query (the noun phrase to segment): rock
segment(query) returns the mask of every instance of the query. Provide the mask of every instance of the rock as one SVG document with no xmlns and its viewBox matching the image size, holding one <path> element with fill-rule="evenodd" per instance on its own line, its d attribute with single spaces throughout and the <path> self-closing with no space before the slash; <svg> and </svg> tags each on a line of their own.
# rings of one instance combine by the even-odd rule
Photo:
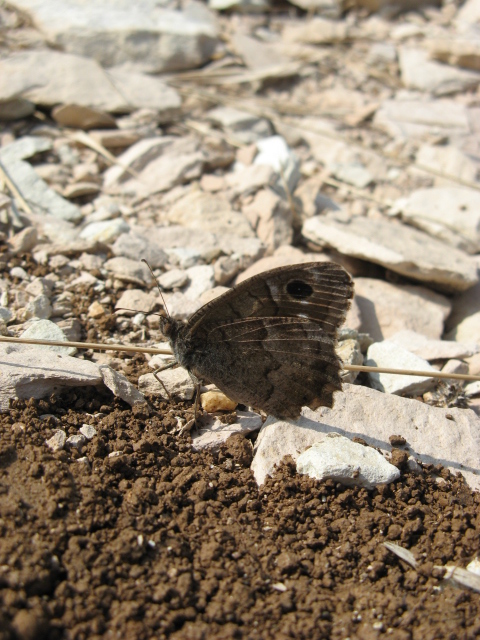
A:
<svg viewBox="0 0 480 640">
<path fill-rule="evenodd" d="M 80 426 L 79 432 L 83 435 L 86 440 L 91 440 L 97 435 L 97 431 L 95 427 L 92 425 L 87 424 L 83 424 L 81 428 Z"/>
<path fill-rule="evenodd" d="M 161 379 L 167 390 L 168 395 L 153 374 L 145 374 L 139 377 L 138 384 L 139 389 L 142 393 L 161 396 L 167 399 L 169 394 L 182 400 L 189 400 L 193 398 L 195 386 L 188 373 L 185 369 L 179 367 L 177 368 L 167 369 L 156 374 Z"/>
<path fill-rule="evenodd" d="M 189 69 L 200 66 L 208 61 L 214 50 L 217 40 L 217 30 L 212 14 L 198 3 L 192 3 L 180 12 L 162 7 L 153 0 L 145 0 L 139 5 L 123 3 L 100 6 L 75 0 L 63 2 L 61 14 L 54 2 L 36 2 L 32 0 L 15 0 L 13 6 L 26 13 L 54 48 L 95 59 L 103 67 L 123 66 L 152 74 Z"/>
<path fill-rule="evenodd" d="M 271 125 L 265 118 L 261 118 L 251 113 L 242 111 L 231 107 L 225 107 L 221 106 L 213 109 L 207 112 L 206 116 L 207 120 L 220 127 L 240 142 L 244 144 L 250 144 L 272 135 Z"/>
<path fill-rule="evenodd" d="M 301 8 L 306 11 L 313 12 L 317 15 L 319 15 L 331 18 L 339 18 L 341 14 L 341 4 L 336 0 L 289 0 L 289 3 L 293 5 Z"/>
<path fill-rule="evenodd" d="M 112 180 L 112 175 L 116 176 L 119 172 L 107 171 L 105 177 L 105 184 L 112 193 L 130 194 L 139 197 L 146 197 L 159 192 L 166 191 L 177 185 L 186 183 L 199 178 L 202 174 L 205 158 L 198 141 L 192 138 L 165 138 L 154 158 L 146 163 L 144 167 L 138 171 L 138 177 L 132 177 L 131 174 L 125 173 L 128 178 L 119 184 Z M 118 158 L 120 164 L 124 165 L 122 155 Z M 119 173 L 124 174 L 124 169 Z M 128 155 L 128 150 L 124 155 Z"/>
<path fill-rule="evenodd" d="M 444 323 L 450 312 L 451 307 L 449 299 L 424 287 L 409 285 L 397 285 L 373 278 L 355 278 L 355 300 L 360 310 L 361 322 L 359 330 L 369 334 L 376 342 L 388 338 L 402 330 L 410 330 L 434 339 L 440 339 L 444 330 Z"/>
<path fill-rule="evenodd" d="M 115 305 L 115 310 L 129 310 L 146 314 L 151 313 L 160 302 L 158 297 L 152 293 L 148 293 L 140 289 L 127 289 L 122 294 Z"/>
<path fill-rule="evenodd" d="M 348 365 L 364 365 L 364 359 L 358 341 L 354 339 L 343 339 L 338 342 L 336 349 L 336 352 L 342 363 Z M 342 374 L 342 381 L 346 382 L 353 383 L 360 372 L 352 371 L 344 371 Z"/>
<path fill-rule="evenodd" d="M 302 228 L 303 236 L 321 246 L 331 247 L 344 254 L 378 264 L 413 279 L 428 282 L 452 291 L 462 291 L 471 287 L 477 282 L 475 265 L 464 253 L 457 249 L 451 247 L 447 253 L 444 244 L 422 232 L 391 220 L 356 217 L 349 218 L 343 215 L 331 212 L 321 216 L 316 216 L 305 221 Z"/>
<path fill-rule="evenodd" d="M 104 186 L 108 188 L 112 187 L 130 178 L 142 170 L 152 161 L 159 157 L 162 153 L 172 142 L 172 137 L 167 137 L 154 136 L 140 140 L 130 147 L 117 158 L 117 163 L 108 168 L 104 174 Z"/>
<path fill-rule="evenodd" d="M 435 145 L 423 144 L 419 149 L 416 157 L 415 164 L 416 168 L 425 169 L 435 174 L 441 174 L 436 177 L 436 184 L 440 181 L 448 183 L 449 178 L 462 182 L 475 182 L 479 165 L 468 155 L 453 145 Z M 463 191 L 458 188 L 454 190 Z"/>
<path fill-rule="evenodd" d="M 8 165 L 11 163 L 16 161 L 29 159 L 37 154 L 52 150 L 52 143 L 49 139 L 39 136 L 24 136 L 0 148 L 0 160 Z"/>
<path fill-rule="evenodd" d="M 480 71 L 480 44 L 478 39 L 478 35 L 472 28 L 471 35 L 467 33 L 462 35 L 462 37 L 449 37 L 446 33 L 439 37 L 435 37 L 428 42 L 429 53 L 432 58 L 441 62 L 459 67 L 476 71 Z"/>
<path fill-rule="evenodd" d="M 445 136 L 462 135 L 470 135 L 471 131 L 468 111 L 464 105 L 449 99 L 433 100 L 414 100 L 391 99 L 383 101 L 381 108 L 376 112 L 373 121 L 374 125 L 385 130 L 392 136 L 398 138 L 420 137 L 431 134 L 441 134 Z"/>
<path fill-rule="evenodd" d="M 262 189 L 256 195 L 251 203 L 243 208 L 242 211 L 259 238 L 269 250 L 273 252 L 276 248 L 282 245 L 289 245 L 293 238 L 292 213 L 289 205 L 270 189 Z"/>
<path fill-rule="evenodd" d="M 427 361 L 394 342 L 387 340 L 370 345 L 364 365 L 371 366 L 376 366 L 380 368 L 388 368 L 423 371 L 436 371 Z M 368 377 L 373 388 L 386 393 L 401 395 L 402 394 L 419 395 L 431 389 L 437 380 L 431 377 L 368 372 Z"/>
<path fill-rule="evenodd" d="M 42 347 L 41 352 L 33 346 L 26 351 L 14 352 L 2 356 L 2 367 L 0 371 L 0 411 L 8 411 L 10 400 L 14 398 L 42 398 L 50 395 L 63 387 L 96 386 L 103 384 L 99 368 L 94 364 L 86 360 L 80 360 L 64 354 L 52 352 L 52 348 Z"/>
<path fill-rule="evenodd" d="M 151 276 L 150 272 L 145 264 L 138 260 L 133 260 L 122 257 L 114 257 L 104 263 L 104 268 L 112 274 L 116 278 L 123 281 L 135 284 L 139 286 L 143 286 L 147 284 L 151 281 Z"/>
<path fill-rule="evenodd" d="M 414 331 L 408 330 L 403 330 L 394 334 L 389 337 L 389 341 L 394 343 L 404 348 L 427 361 L 431 361 L 445 359 L 469 357 L 480 351 L 480 346 L 473 344 L 466 344 L 454 341 L 439 340 L 431 339 Z"/>
<path fill-rule="evenodd" d="M 263 425 L 255 445 L 255 456 L 251 468 L 259 485 L 263 484 L 267 475 L 271 475 L 275 467 L 285 455 L 290 455 L 296 460 L 301 453 L 318 441 L 324 439 L 325 434 L 335 432 L 350 438 L 361 437 L 369 444 L 386 452 L 391 450 L 389 439 L 392 434 L 399 434 L 407 440 L 406 451 L 424 463 L 443 464 L 455 473 L 460 471 L 465 477 L 469 485 L 476 490 L 480 489 L 480 418 L 471 410 L 435 407 L 410 399 L 383 393 L 361 386 L 344 384 L 342 393 L 335 394 L 335 406 L 331 409 L 323 407 L 313 411 L 304 407 L 301 417 L 295 421 L 282 421 L 270 416 Z"/>
<path fill-rule="evenodd" d="M 71 436 L 67 438 L 65 443 L 65 447 L 72 449 L 76 449 L 80 452 L 86 444 L 87 440 L 83 434 L 77 434 Z"/>
<path fill-rule="evenodd" d="M 420 189 L 413 192 L 408 196 L 395 201 L 394 208 L 401 213 L 404 220 L 451 245 L 473 254 L 480 252 L 480 192 L 474 189 L 455 187 L 439 187 L 427 189 Z"/>
<path fill-rule="evenodd" d="M 480 344 L 480 283 L 467 291 L 454 298 L 453 303 L 452 311 L 447 321 L 447 332 L 445 337 L 449 340 L 454 340 L 460 342 L 464 342 Z"/>
<path fill-rule="evenodd" d="M 281 136 L 275 135 L 257 142 L 258 153 L 254 161 L 254 165 L 267 165 L 273 168 L 279 175 L 277 182 L 277 187 L 282 194 L 284 191 L 284 180 L 291 194 L 294 191 L 300 176 L 299 168 L 300 164 L 295 154 L 289 148 L 285 140 Z"/>
<path fill-rule="evenodd" d="M 144 404 L 146 401 L 142 393 L 122 374 L 112 369 L 106 365 L 100 365 L 99 368 L 104 383 L 112 392 L 115 396 L 120 398 L 132 406 L 139 404 Z"/>
<path fill-rule="evenodd" d="M 197 299 L 190 299 L 181 293 L 177 292 L 171 294 L 164 293 L 165 307 L 168 311 L 171 317 L 178 320 L 188 320 L 203 304 L 201 300 Z"/>
<path fill-rule="evenodd" d="M 91 196 L 95 195 L 100 192 L 100 185 L 95 182 L 87 181 L 83 182 L 79 182 L 69 185 L 63 189 L 63 196 L 68 199 L 73 199 L 82 197 L 87 196 Z"/>
<path fill-rule="evenodd" d="M 141 136 L 139 132 L 134 130 L 90 130 L 89 135 L 95 142 L 105 148 L 117 150 L 132 146 L 139 141 Z"/>
<path fill-rule="evenodd" d="M 56 341 L 67 341 L 67 338 L 63 331 L 53 322 L 47 319 L 41 319 L 34 322 L 24 331 L 19 336 L 24 339 L 30 339 Z M 74 347 L 68 347 L 40 345 L 28 345 L 28 350 L 31 351 L 39 350 L 38 357 L 43 356 L 43 352 L 46 350 L 56 353 L 72 356 L 76 353 L 77 349 Z"/>
<path fill-rule="evenodd" d="M 456 17 L 457 23 L 461 26 L 462 22 L 470 27 L 473 23 L 480 23 L 480 4 L 479 0 L 467 0 L 459 9 Z"/>
<path fill-rule="evenodd" d="M 76 223 L 80 221 L 83 217 L 79 208 L 66 200 L 47 185 L 37 174 L 30 164 L 21 160 L 13 161 L 8 164 L 8 175 L 17 188 L 28 201 L 30 205 L 36 207 L 41 211 L 48 212 L 52 217 Z"/>
<path fill-rule="evenodd" d="M 117 238 L 112 246 L 112 250 L 115 256 L 121 256 L 132 259 L 139 259 L 139 257 L 146 260 L 153 270 L 164 265 L 168 259 L 166 253 L 147 238 L 136 234 L 132 232 L 129 233 L 123 233 Z"/>
<path fill-rule="evenodd" d="M 189 282 L 184 290 L 184 294 L 187 299 L 195 301 L 199 299 L 202 295 L 202 294 L 211 289 L 215 286 L 214 269 L 212 265 L 199 265 L 188 268 L 186 272 Z"/>
<path fill-rule="evenodd" d="M 188 282 L 188 276 L 185 270 L 181 269 L 172 269 L 164 273 L 158 278 L 158 282 L 161 288 L 165 290 L 170 290 L 184 287 Z"/>
<path fill-rule="evenodd" d="M 348 184 L 350 184 L 360 189 L 366 188 L 373 180 L 373 174 L 365 167 L 359 163 L 352 162 L 350 163 L 340 163 L 332 165 L 331 169 L 334 177 Z"/>
<path fill-rule="evenodd" d="M 314 17 L 309 20 L 289 23 L 283 30 L 283 37 L 288 42 L 299 42 L 316 45 L 337 44 L 346 41 L 349 37 L 349 28 L 346 21 L 330 20 L 320 17 Z"/>
<path fill-rule="evenodd" d="M 61 125 L 64 126 L 86 130 L 101 128 L 116 128 L 116 122 L 114 118 L 105 112 L 91 107 L 75 104 L 65 104 L 57 106 L 53 109 L 51 115 L 53 119 Z"/>
<path fill-rule="evenodd" d="M 179 200 L 171 210 L 168 216 L 170 221 L 192 229 L 196 228 L 214 233 L 227 233 L 235 234 L 241 237 L 253 237 L 255 234 L 247 220 L 243 214 L 234 210 L 228 200 L 224 196 L 198 191 L 193 191 Z"/>
<path fill-rule="evenodd" d="M 202 409 L 209 413 L 213 413 L 219 411 L 234 411 L 238 403 L 229 399 L 225 394 L 217 390 L 211 390 L 201 394 L 200 401 Z"/>
<path fill-rule="evenodd" d="M 209 0 L 208 5 L 211 9 L 219 11 L 231 10 L 242 13 L 251 13 L 262 12 L 269 9 L 269 0 Z"/>
<path fill-rule="evenodd" d="M 46 49 L 42 51 L 27 51 L 15 52 L 0 61 L 0 102 L 10 100 L 19 96 L 32 102 L 47 107 L 53 107 L 59 104 L 73 104 L 90 107 L 112 113 L 121 113 L 130 112 L 137 108 L 152 107 L 165 114 L 169 120 L 178 110 L 181 102 L 177 92 L 163 83 L 160 79 L 145 74 L 116 69 L 106 71 L 95 61 L 89 58 Z M 65 82 L 64 78 L 76 78 L 75 82 Z"/>
<path fill-rule="evenodd" d="M 126 222 L 120 218 L 116 219 L 96 222 L 91 223 L 84 227 L 79 237 L 90 242 L 101 242 L 106 244 L 110 244 L 113 242 L 122 234 L 128 233 L 130 228 Z"/>
<path fill-rule="evenodd" d="M 60 451 L 64 449 L 66 441 L 66 432 L 62 430 L 58 429 L 59 430 L 55 430 L 54 435 L 50 439 L 46 441 L 46 445 L 54 452 Z"/>
<path fill-rule="evenodd" d="M 226 182 L 230 190 L 231 197 L 234 199 L 240 196 L 244 198 L 252 194 L 256 193 L 260 188 L 277 185 L 278 175 L 271 166 L 265 165 L 258 166 L 252 164 L 247 166 L 237 165 L 232 172 L 226 175 Z"/>
<path fill-rule="evenodd" d="M 25 319 L 37 318 L 40 319 L 47 319 L 51 317 L 52 313 L 52 307 L 48 296 L 42 294 L 35 297 L 26 304 L 24 311 L 24 315 Z"/>
<path fill-rule="evenodd" d="M 102 318 L 105 314 L 105 309 L 101 304 L 96 301 L 95 301 L 89 306 L 87 314 L 89 318 L 96 319 Z"/>
<path fill-rule="evenodd" d="M 398 468 L 387 462 L 383 456 L 373 448 L 356 443 L 336 433 L 328 433 L 323 441 L 318 441 L 297 458 L 297 472 L 311 477 L 321 481 L 329 478 L 346 486 L 360 486 L 371 490 L 380 484 L 387 484 L 399 478 L 400 474 Z"/>
<path fill-rule="evenodd" d="M 32 251 L 36 246 L 38 239 L 38 232 L 36 228 L 31 226 L 28 226 L 11 237 L 8 242 L 10 250 L 13 255 Z"/>
<path fill-rule="evenodd" d="M 480 83 L 480 73 L 453 68 L 435 61 L 429 60 L 428 52 L 419 48 L 399 47 L 399 59 L 402 81 L 407 88 L 420 90 L 438 96 L 442 96 L 475 89 Z"/>
<path fill-rule="evenodd" d="M 35 104 L 28 100 L 20 98 L 18 99 L 11 99 L 0 102 L 0 121 L 6 121 L 17 120 L 29 117 L 31 115 L 35 112 Z"/>
<path fill-rule="evenodd" d="M 211 419 L 210 423 L 207 422 L 207 426 L 192 434 L 192 447 L 196 450 L 209 449 L 216 450 L 230 438 L 233 434 L 247 434 L 259 430 L 262 424 L 262 418 L 259 414 L 249 411 L 237 411 L 237 420 L 232 424 L 223 424 L 219 418 Z"/>
</svg>

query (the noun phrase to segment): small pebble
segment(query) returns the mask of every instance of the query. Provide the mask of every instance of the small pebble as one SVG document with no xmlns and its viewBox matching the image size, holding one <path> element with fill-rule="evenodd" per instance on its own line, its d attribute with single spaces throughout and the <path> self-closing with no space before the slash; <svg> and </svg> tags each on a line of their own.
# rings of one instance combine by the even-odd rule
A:
<svg viewBox="0 0 480 640">
<path fill-rule="evenodd" d="M 82 434 L 78 434 L 68 437 L 66 440 L 65 445 L 70 448 L 74 448 L 78 450 L 81 450 L 85 444 L 87 440 L 86 437 Z"/>
<path fill-rule="evenodd" d="M 47 446 L 53 451 L 58 451 L 63 450 L 66 442 L 66 435 L 65 431 L 61 430 L 57 430 L 54 434 L 50 439 L 46 441 Z"/>
<path fill-rule="evenodd" d="M 88 311 L 88 317 L 92 318 L 93 319 L 97 319 L 105 315 L 105 310 L 103 306 L 99 303 L 95 301 L 89 306 Z"/>
<path fill-rule="evenodd" d="M 87 440 L 91 440 L 92 439 L 97 435 L 97 431 L 94 426 L 88 424 L 84 424 L 80 427 L 79 431 Z"/>
</svg>

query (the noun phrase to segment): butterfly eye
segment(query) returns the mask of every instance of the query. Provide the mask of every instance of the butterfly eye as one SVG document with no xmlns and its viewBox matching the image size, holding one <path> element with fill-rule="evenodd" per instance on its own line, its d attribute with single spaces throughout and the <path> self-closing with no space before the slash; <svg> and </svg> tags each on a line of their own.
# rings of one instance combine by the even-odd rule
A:
<svg viewBox="0 0 480 640">
<path fill-rule="evenodd" d="M 313 289 L 308 283 L 299 280 L 295 280 L 288 283 L 286 287 L 287 293 L 293 297 L 300 300 L 307 298 L 313 294 Z"/>
</svg>

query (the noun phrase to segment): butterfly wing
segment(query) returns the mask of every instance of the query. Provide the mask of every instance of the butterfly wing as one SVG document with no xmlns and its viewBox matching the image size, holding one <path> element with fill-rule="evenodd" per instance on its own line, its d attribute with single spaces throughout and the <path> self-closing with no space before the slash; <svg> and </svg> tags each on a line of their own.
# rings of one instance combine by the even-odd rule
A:
<svg viewBox="0 0 480 640">
<path fill-rule="evenodd" d="M 336 331 L 343 321 L 353 293 L 353 284 L 349 275 L 341 266 L 331 263 L 308 263 L 299 265 L 284 267 L 260 274 L 245 281 L 200 309 L 186 325 L 180 362 L 199 378 L 213 382 L 232 399 L 260 408 L 279 417 L 297 417 L 302 406 L 333 406 L 333 391 L 341 388 L 340 377 L 340 363 L 335 353 Z"/>
</svg>

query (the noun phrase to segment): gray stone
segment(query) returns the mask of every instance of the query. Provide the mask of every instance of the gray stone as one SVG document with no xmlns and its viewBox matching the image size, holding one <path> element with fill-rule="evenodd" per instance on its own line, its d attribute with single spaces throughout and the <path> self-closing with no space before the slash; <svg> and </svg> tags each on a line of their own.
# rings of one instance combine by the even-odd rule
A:
<svg viewBox="0 0 480 640">
<path fill-rule="evenodd" d="M 79 432 L 83 435 L 86 440 L 91 440 L 97 435 L 97 431 L 94 426 L 84 423 L 81 428 L 80 426 Z"/>
<path fill-rule="evenodd" d="M 105 386 L 110 389 L 115 396 L 120 398 L 132 406 L 139 404 L 144 404 L 146 401 L 142 393 L 122 374 L 105 365 L 100 365 L 99 368 Z"/>
<path fill-rule="evenodd" d="M 52 149 L 52 141 L 46 138 L 38 136 L 24 136 L 0 148 L 0 161 L 7 164 L 20 160 L 25 160 L 32 157 L 38 153 L 41 153 Z"/>
<path fill-rule="evenodd" d="M 67 438 L 65 443 L 65 447 L 72 449 L 76 449 L 80 452 L 86 444 L 87 440 L 83 434 L 76 434 Z"/>
<path fill-rule="evenodd" d="M 401 274 L 420 281 L 428 282 L 452 291 L 463 291 L 474 285 L 478 280 L 475 265 L 471 259 L 461 251 L 452 247 L 446 252 L 445 244 L 418 230 L 391 220 L 362 217 L 349 217 L 331 212 L 321 216 L 316 216 L 305 221 L 301 232 L 306 238 L 322 246 L 331 247 L 346 255 L 379 264 Z"/>
<path fill-rule="evenodd" d="M 199 265 L 188 268 L 186 272 L 189 282 L 185 288 L 183 293 L 187 299 L 194 301 L 198 300 L 202 295 L 202 294 L 211 289 L 215 286 L 214 268 L 210 265 Z"/>
<path fill-rule="evenodd" d="M 169 394 L 182 400 L 191 400 L 194 394 L 194 384 L 188 373 L 185 369 L 178 367 L 179 368 L 167 369 L 157 374 L 162 381 Z M 148 373 L 139 377 L 138 386 L 141 391 L 146 394 L 159 395 L 167 399 L 168 396 L 163 387 L 158 381 L 153 374 Z"/>
<path fill-rule="evenodd" d="M 65 446 L 66 440 L 66 435 L 65 431 L 59 429 L 54 432 L 54 435 L 50 439 L 46 441 L 46 445 L 54 452 L 63 450 Z"/>
<path fill-rule="evenodd" d="M 440 239 L 446 243 L 473 254 L 480 252 L 480 194 L 478 190 L 461 187 L 438 187 L 427 189 L 419 189 L 407 196 L 396 201 L 393 208 L 401 213 L 403 218 L 413 225 Z"/>
<path fill-rule="evenodd" d="M 160 248 L 146 238 L 133 233 L 122 233 L 116 240 L 112 246 L 112 250 L 115 256 L 121 256 L 133 259 L 137 259 L 141 258 L 146 260 L 153 270 L 164 265 L 168 259 L 166 253 Z"/>
<path fill-rule="evenodd" d="M 440 340 L 430 339 L 425 336 L 410 330 L 402 330 L 390 336 L 389 341 L 395 343 L 422 358 L 429 361 L 444 359 L 461 358 L 469 357 L 480 351 L 480 346 L 473 343 L 466 344 L 455 341 Z"/>
<path fill-rule="evenodd" d="M 8 240 L 10 251 L 15 255 L 19 253 L 29 252 L 33 250 L 37 243 L 38 239 L 38 232 L 36 228 L 31 226 L 28 226 L 17 233 Z"/>
<path fill-rule="evenodd" d="M 7 172 L 9 177 L 32 207 L 41 214 L 47 213 L 56 218 L 72 222 L 79 222 L 83 217 L 80 208 L 66 200 L 52 189 L 40 178 L 31 165 L 24 161 L 20 160 L 8 163 Z"/>
<path fill-rule="evenodd" d="M 93 222 L 84 227 L 80 234 L 80 238 L 92 242 L 101 242 L 107 244 L 111 243 L 122 234 L 128 233 L 130 226 L 123 220 L 117 217 L 117 219 L 95 222 Z"/>
<path fill-rule="evenodd" d="M 124 1 L 100 5 L 80 0 L 64 0 L 60 13 L 55 3 L 48 0 L 14 0 L 13 5 L 27 14 L 55 48 L 94 59 L 104 67 L 122 66 L 152 73 L 190 69 L 206 63 L 213 52 L 217 41 L 217 29 L 212 14 L 198 3 L 191 3 L 182 11 L 166 9 L 153 0 L 143 0 L 134 4 Z"/>
<path fill-rule="evenodd" d="M 25 319 L 36 318 L 43 319 L 47 319 L 51 317 L 52 313 L 52 308 L 49 297 L 43 294 L 37 296 L 28 302 L 25 308 Z"/>
<path fill-rule="evenodd" d="M 120 257 L 114 257 L 104 263 L 104 268 L 112 274 L 116 278 L 123 281 L 128 282 L 142 286 L 151 282 L 151 275 L 146 265 L 139 260 L 132 260 L 128 258 Z"/>
<path fill-rule="evenodd" d="M 262 418 L 259 414 L 249 411 L 236 411 L 237 418 L 233 424 L 223 424 L 219 418 L 212 418 L 206 425 L 201 427 L 199 431 L 195 431 L 192 435 L 192 447 L 196 450 L 205 450 L 203 449 L 217 450 L 231 435 L 241 433 L 246 434 L 251 433 L 260 429 L 262 425 Z"/>
<path fill-rule="evenodd" d="M 436 371 L 427 361 L 394 342 L 389 340 L 371 344 L 368 350 L 365 365 L 383 368 L 424 371 Z M 432 388 L 436 382 L 435 378 L 424 376 L 401 375 L 369 372 L 368 377 L 373 388 L 386 393 L 401 395 L 402 394 L 419 395 Z"/>
<path fill-rule="evenodd" d="M 319 480 L 331 479 L 347 486 L 360 486 L 371 490 L 380 484 L 387 484 L 400 478 L 400 470 L 391 464 L 375 449 L 353 442 L 349 439 L 336 433 L 328 433 L 323 441 L 317 442 L 299 456 L 297 460 L 297 472 Z"/>
<path fill-rule="evenodd" d="M 165 290 L 171 290 L 177 288 L 182 288 L 187 284 L 188 280 L 188 276 L 185 270 L 181 269 L 172 269 L 164 273 L 158 278 L 158 282 L 161 288 Z"/>
<path fill-rule="evenodd" d="M 241 111 L 235 108 L 222 106 L 211 110 L 206 115 L 207 119 L 217 125 L 222 127 L 225 131 L 233 133 L 233 137 L 244 144 L 249 144 L 270 136 L 272 132 L 270 123 L 265 119 L 248 112 Z"/>
<path fill-rule="evenodd" d="M 2 356 L 2 367 L 0 371 L 0 411 L 8 411 L 10 399 L 44 398 L 64 387 L 97 386 L 102 384 L 102 377 L 98 367 L 94 363 L 59 353 L 55 353 L 51 349 L 44 347 L 40 350 L 32 346 L 29 350 L 10 353 Z"/>
<path fill-rule="evenodd" d="M 152 313 L 159 301 L 158 296 L 153 293 L 146 292 L 140 289 L 128 289 L 122 293 L 115 306 L 115 310 L 129 310 L 146 314 Z"/>
<path fill-rule="evenodd" d="M 465 409 L 433 407 L 415 400 L 383 393 L 361 386 L 345 384 L 342 393 L 335 394 L 335 406 L 331 409 L 323 407 L 313 411 L 304 407 L 301 417 L 295 421 L 282 421 L 270 416 L 263 425 L 255 445 L 255 456 L 251 466 L 258 484 L 263 484 L 267 475 L 271 475 L 284 456 L 289 454 L 296 460 L 301 453 L 318 441 L 324 439 L 324 434 L 335 432 L 350 438 L 361 437 L 370 445 L 386 452 L 391 452 L 390 436 L 400 434 L 406 439 L 405 451 L 424 463 L 444 465 L 455 473 L 461 472 L 473 489 L 480 490 L 480 418 L 471 410 Z"/>
<path fill-rule="evenodd" d="M 41 319 L 32 323 L 26 330 L 21 333 L 20 337 L 26 339 L 32 339 L 56 341 L 67 341 L 67 338 L 62 330 L 54 323 L 47 319 Z M 38 345 L 28 345 L 28 350 L 31 351 L 39 350 L 39 358 L 45 350 L 47 350 L 55 353 L 64 354 L 70 356 L 74 355 L 77 350 L 75 347 L 69 347 Z"/>
</svg>

